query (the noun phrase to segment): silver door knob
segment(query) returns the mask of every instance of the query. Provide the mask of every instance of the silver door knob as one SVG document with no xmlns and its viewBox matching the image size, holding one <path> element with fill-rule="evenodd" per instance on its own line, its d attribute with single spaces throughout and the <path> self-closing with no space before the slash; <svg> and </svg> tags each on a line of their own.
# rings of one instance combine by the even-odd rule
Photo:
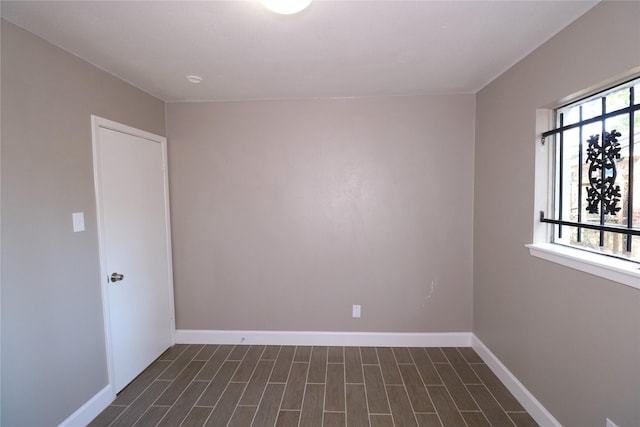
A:
<svg viewBox="0 0 640 427">
<path fill-rule="evenodd" d="M 113 272 L 110 278 L 111 282 L 123 281 L 124 276 L 125 275 Z"/>
</svg>

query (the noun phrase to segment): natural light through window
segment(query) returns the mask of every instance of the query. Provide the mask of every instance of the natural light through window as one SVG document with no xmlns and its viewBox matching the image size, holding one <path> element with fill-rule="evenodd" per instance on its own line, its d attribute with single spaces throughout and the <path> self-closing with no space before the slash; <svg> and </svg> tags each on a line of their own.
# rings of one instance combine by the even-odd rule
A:
<svg viewBox="0 0 640 427">
<path fill-rule="evenodd" d="M 547 138 L 554 146 L 554 216 L 546 214 L 543 218 L 554 223 L 553 242 L 564 244 L 636 261 L 640 261 L 640 113 L 638 103 L 640 96 L 637 92 L 640 82 L 636 80 L 590 98 L 556 110 L 557 128 L 549 133 Z"/>
<path fill-rule="evenodd" d="M 533 249 L 543 249 L 576 258 L 584 262 L 612 266 L 633 272 L 636 277 L 640 267 L 640 77 L 631 80 L 554 110 L 545 130 L 538 142 L 536 164 L 536 223 Z M 576 249 L 589 254 L 581 255 Z"/>
</svg>

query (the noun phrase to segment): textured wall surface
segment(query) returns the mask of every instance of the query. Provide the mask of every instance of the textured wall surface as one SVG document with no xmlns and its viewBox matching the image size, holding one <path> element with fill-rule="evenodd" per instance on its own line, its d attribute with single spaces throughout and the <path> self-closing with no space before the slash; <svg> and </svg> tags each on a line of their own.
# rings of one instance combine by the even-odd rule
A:
<svg viewBox="0 0 640 427">
<path fill-rule="evenodd" d="M 602 2 L 477 94 L 477 106 L 474 218 L 474 332 L 565 427 L 603 427 L 607 416 L 619 426 L 640 426 L 640 291 L 530 256 L 524 245 L 531 242 L 533 226 L 535 124 L 537 108 L 544 108 L 559 100 L 640 66 L 640 2 Z"/>
<path fill-rule="evenodd" d="M 471 331 L 472 228 L 474 95 L 449 96 L 179 104 L 167 104 L 177 329 L 190 329 L 433 332 Z M 362 318 L 351 318 L 351 304 L 362 304 Z"/>
<path fill-rule="evenodd" d="M 93 175 L 91 127 L 90 116 L 94 114 L 162 135 L 164 131 L 164 103 L 148 95 L 9 23 L 2 21 L 2 82 L 1 234 L 2 284 L 2 426 L 52 426 L 60 423 L 108 384 L 101 296 Z M 86 232 L 73 233 L 71 217 L 72 212 L 84 212 Z"/>
</svg>

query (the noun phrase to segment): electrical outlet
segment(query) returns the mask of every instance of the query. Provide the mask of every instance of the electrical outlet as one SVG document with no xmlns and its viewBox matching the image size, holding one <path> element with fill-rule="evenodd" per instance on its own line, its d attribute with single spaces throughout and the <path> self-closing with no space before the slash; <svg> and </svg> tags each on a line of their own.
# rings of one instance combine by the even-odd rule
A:
<svg viewBox="0 0 640 427">
<path fill-rule="evenodd" d="M 608 417 L 606 420 L 606 426 L 604 427 L 619 427 L 614 423 L 613 423 Z"/>
<path fill-rule="evenodd" d="M 359 305 L 353 305 L 352 308 L 352 317 L 355 318 L 360 318 L 361 316 L 361 306 Z"/>
</svg>

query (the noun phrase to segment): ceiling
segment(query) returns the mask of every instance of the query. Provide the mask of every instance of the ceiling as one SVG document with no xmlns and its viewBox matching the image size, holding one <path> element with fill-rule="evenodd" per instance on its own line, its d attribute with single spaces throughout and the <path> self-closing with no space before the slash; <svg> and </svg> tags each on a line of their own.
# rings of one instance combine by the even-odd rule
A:
<svg viewBox="0 0 640 427">
<path fill-rule="evenodd" d="M 1 1 L 2 17 L 44 38 L 164 101 L 205 101 L 228 100 L 475 93 L 597 3 L 593 1 L 348 1 L 314 0 L 307 9 L 296 15 L 277 15 L 265 9 L 256 1 Z M 197 74 L 204 79 L 200 84 L 189 83 L 184 76 Z"/>
</svg>

